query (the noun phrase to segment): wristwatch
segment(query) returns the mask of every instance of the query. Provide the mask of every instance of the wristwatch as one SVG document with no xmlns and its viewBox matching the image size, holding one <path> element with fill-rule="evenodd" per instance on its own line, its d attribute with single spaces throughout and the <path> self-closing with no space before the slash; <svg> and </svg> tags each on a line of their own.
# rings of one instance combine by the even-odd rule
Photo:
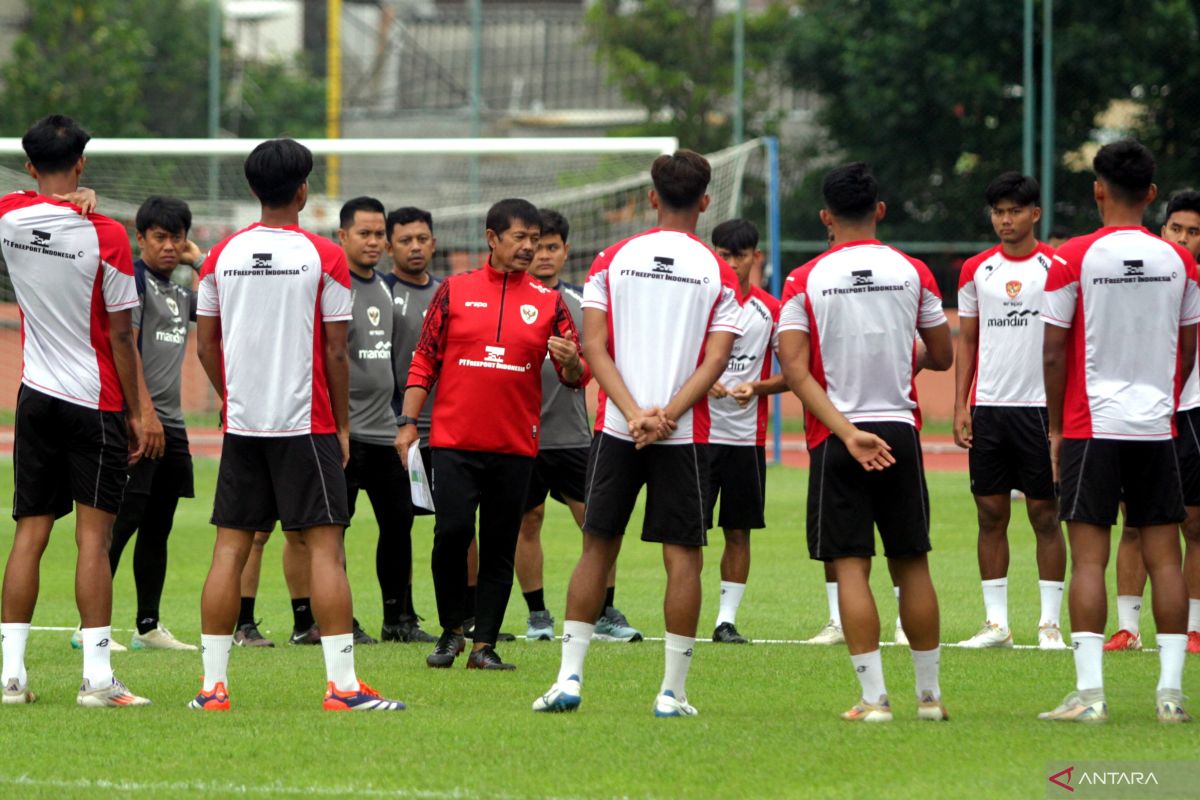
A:
<svg viewBox="0 0 1200 800">
<path fill-rule="evenodd" d="M 417 418 L 404 415 L 398 415 L 396 418 L 396 423 L 398 427 L 403 427 L 407 425 L 416 425 L 418 422 Z"/>
</svg>

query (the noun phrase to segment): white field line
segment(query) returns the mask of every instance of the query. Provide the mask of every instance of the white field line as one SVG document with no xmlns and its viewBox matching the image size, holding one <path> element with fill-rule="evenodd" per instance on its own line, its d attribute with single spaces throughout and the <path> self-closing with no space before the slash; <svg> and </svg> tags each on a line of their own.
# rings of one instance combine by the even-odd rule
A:
<svg viewBox="0 0 1200 800">
<path fill-rule="evenodd" d="M 178 781 L 144 782 L 97 779 L 42 779 L 26 775 L 10 776 L 0 775 L 0 786 L 6 786 L 66 790 L 103 791 L 125 793 L 150 793 L 158 795 L 169 793 L 190 793 L 204 795 L 297 796 L 395 798 L 421 800 L 455 800 L 477 796 L 474 792 L 467 790 L 442 791 L 409 789 L 390 789 L 354 786 L 290 786 L 282 784 L 243 784 L 200 781 Z M 507 796 L 497 794 L 492 796 L 502 798 Z"/>
</svg>

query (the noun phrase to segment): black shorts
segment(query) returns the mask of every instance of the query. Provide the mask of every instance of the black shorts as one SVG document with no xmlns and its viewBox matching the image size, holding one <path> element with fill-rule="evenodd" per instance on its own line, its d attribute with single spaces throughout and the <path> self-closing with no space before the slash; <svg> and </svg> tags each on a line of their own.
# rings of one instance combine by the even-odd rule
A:
<svg viewBox="0 0 1200 800">
<path fill-rule="evenodd" d="M 220 527 L 251 531 L 270 531 L 278 520 L 285 531 L 299 530 L 322 525 L 346 526 L 349 522 L 346 483 L 337 436 L 333 434 L 311 434 L 283 437 L 254 437 L 225 433 L 217 481 L 212 523 Z"/>
<path fill-rule="evenodd" d="M 373 504 L 377 500 L 386 500 L 389 506 L 387 517 L 391 519 L 407 517 L 411 526 L 412 508 L 410 483 L 398 452 L 392 444 L 378 444 L 352 440 L 350 442 L 350 456 L 344 472 L 346 482 L 349 518 L 354 518 L 356 502 L 360 489 L 368 492 Z M 376 509 L 376 517 L 381 516 Z M 426 463 L 427 473 L 430 466 Z"/>
<path fill-rule="evenodd" d="M 1020 490 L 1029 498 L 1037 500 L 1052 500 L 1055 495 L 1049 448 L 1047 415 L 1044 407 L 977 406 L 971 409 L 973 445 L 968 452 L 971 489 L 975 496 L 1009 495 L 1012 489 Z"/>
<path fill-rule="evenodd" d="M 164 426 L 165 446 L 164 454 L 158 459 L 143 458 L 129 470 L 129 477 L 125 490 L 126 494 L 154 495 L 159 496 L 170 494 L 177 498 L 194 498 L 194 470 L 186 429 L 174 426 Z"/>
<path fill-rule="evenodd" d="M 1200 407 L 1178 412 L 1176 416 L 1177 435 L 1175 443 L 1183 491 L 1185 506 L 1192 507 L 1200 506 Z"/>
<path fill-rule="evenodd" d="M 127 428 L 123 413 L 103 411 L 68 402 L 22 385 L 18 395 L 13 456 L 14 480 L 13 517 L 52 515 L 57 519 L 71 512 L 74 502 L 114 514 L 119 510 L 127 478 L 128 456 Z"/>
<path fill-rule="evenodd" d="M 811 451 L 807 513 L 807 530 L 810 558 L 825 561 L 845 557 L 871 557 L 875 555 L 875 529 L 877 525 L 886 558 L 903 558 L 930 552 L 929 501 L 918 432 L 911 424 L 897 422 L 863 422 L 856 426 L 881 437 L 891 446 L 896 462 L 882 471 L 866 471 L 850 454 L 840 439 L 831 436 Z"/>
<path fill-rule="evenodd" d="M 1060 486 L 1059 519 L 1065 522 L 1073 521 L 1108 527 L 1116 523 L 1120 501 L 1125 502 L 1125 524 L 1130 527 L 1180 523 L 1185 517 L 1183 490 L 1174 444 L 1171 440 L 1133 441 L 1094 439 L 1063 439 L 1060 455 Z"/>
<path fill-rule="evenodd" d="M 590 449 L 589 447 L 541 450 L 535 458 L 524 510 L 529 511 L 545 503 L 547 495 L 564 505 L 567 499 L 583 502 Z"/>
<path fill-rule="evenodd" d="M 765 527 L 764 515 L 765 501 L 765 447 L 710 444 L 708 448 L 710 475 L 706 509 L 707 527 L 712 528 L 718 495 L 720 496 L 720 514 L 717 522 L 722 529 L 740 530 L 761 529 Z"/>
<path fill-rule="evenodd" d="M 704 505 L 709 475 L 707 445 L 693 444 L 679 445 L 655 444 L 638 451 L 632 442 L 602 433 L 594 438 L 588 465 L 583 529 L 590 534 L 607 538 L 623 536 L 642 486 L 648 487 L 641 539 L 647 541 L 688 546 L 703 546 L 707 544 L 707 528 Z"/>
</svg>

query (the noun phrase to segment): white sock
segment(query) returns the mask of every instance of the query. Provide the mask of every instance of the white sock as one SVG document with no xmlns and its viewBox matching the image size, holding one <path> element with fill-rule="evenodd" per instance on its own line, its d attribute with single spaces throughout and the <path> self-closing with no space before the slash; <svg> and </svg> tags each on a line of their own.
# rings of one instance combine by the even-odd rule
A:
<svg viewBox="0 0 1200 800">
<path fill-rule="evenodd" d="M 1200 599 L 1189 599 L 1189 608 L 1187 629 L 1189 632 L 1200 631 Z"/>
<path fill-rule="evenodd" d="M 736 620 L 736 615 L 746 587 L 744 583 L 721 581 L 720 608 L 716 623 L 717 627 L 726 622 L 733 624 Z"/>
<path fill-rule="evenodd" d="M 863 700 L 871 704 L 878 704 L 886 695 L 882 666 L 880 649 L 858 655 L 851 655 L 851 661 L 861 685 Z"/>
<path fill-rule="evenodd" d="M 224 683 L 228 690 L 228 677 L 227 673 L 229 657 L 233 644 L 233 635 L 211 635 L 201 634 L 201 649 L 204 671 L 202 691 L 211 693 L 217 683 Z"/>
<path fill-rule="evenodd" d="M 1041 616 L 1039 625 L 1060 625 L 1061 609 L 1065 582 L 1059 581 L 1039 580 L 1039 586 L 1041 602 Z"/>
<path fill-rule="evenodd" d="M 27 687 L 27 675 L 24 662 L 24 658 L 27 641 L 31 625 L 27 623 L 5 623 L 0 625 L 0 646 L 2 646 L 3 666 L 0 672 L 0 683 L 6 684 L 13 678 L 17 678 L 22 687 Z"/>
<path fill-rule="evenodd" d="M 1159 650 L 1160 660 L 1160 677 L 1156 688 L 1182 690 L 1182 673 L 1186 656 L 1187 638 L 1186 634 L 1157 634 L 1156 639 Z"/>
<path fill-rule="evenodd" d="M 940 660 L 940 646 L 928 651 L 911 650 L 914 665 L 916 684 L 916 694 L 919 702 L 924 701 L 926 696 L 931 696 L 935 700 L 940 700 L 941 696 L 939 682 Z"/>
<path fill-rule="evenodd" d="M 565 620 L 563 624 L 562 653 L 559 672 L 556 682 L 561 683 L 573 677 L 582 682 L 584 664 L 595 627 L 595 624 L 571 620 Z"/>
<path fill-rule="evenodd" d="M 1117 599 L 1118 623 L 1119 629 L 1128 631 L 1136 636 L 1140 633 L 1140 612 L 1143 600 L 1141 596 L 1120 595 Z"/>
<path fill-rule="evenodd" d="M 825 586 L 827 594 L 830 621 L 839 626 L 841 625 L 840 608 L 838 598 L 838 582 L 826 582 Z"/>
<path fill-rule="evenodd" d="M 336 635 L 322 635 L 321 640 L 326 667 L 327 681 L 333 682 L 336 689 L 341 692 L 357 691 L 359 686 L 355 671 L 353 633 L 347 633 Z"/>
<path fill-rule="evenodd" d="M 898 606 L 900 595 L 900 587 L 894 585 L 893 588 L 894 595 Z M 902 630 L 902 622 L 898 609 L 895 627 L 897 630 Z"/>
<path fill-rule="evenodd" d="M 665 636 L 665 665 L 663 682 L 660 689 L 660 693 L 670 690 L 678 701 L 686 700 L 686 692 L 685 685 L 688 672 L 691 662 L 696 638 L 678 635 L 667 632 Z"/>
<path fill-rule="evenodd" d="M 1102 633 L 1082 632 L 1071 631 L 1071 636 L 1077 675 L 1077 690 L 1082 691 L 1092 689 L 1103 689 L 1102 658 L 1104 638 Z"/>
<path fill-rule="evenodd" d="M 81 629 L 83 656 L 83 677 L 95 688 L 112 685 L 113 677 L 110 658 L 111 626 Z"/>
<path fill-rule="evenodd" d="M 1008 629 L 1007 582 L 1007 577 L 982 581 L 982 592 L 985 605 L 987 621 L 1002 628 Z"/>
</svg>

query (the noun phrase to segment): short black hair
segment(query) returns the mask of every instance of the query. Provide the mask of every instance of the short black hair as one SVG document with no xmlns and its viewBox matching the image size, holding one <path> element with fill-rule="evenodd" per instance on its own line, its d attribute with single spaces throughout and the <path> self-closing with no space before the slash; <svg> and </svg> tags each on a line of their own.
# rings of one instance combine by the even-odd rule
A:
<svg viewBox="0 0 1200 800">
<path fill-rule="evenodd" d="M 516 198 L 508 198 L 495 203 L 489 210 L 486 217 L 485 228 L 500 236 L 511 227 L 513 221 L 521 221 L 527 226 L 537 226 L 540 230 L 541 222 L 541 215 L 536 206 L 524 199 Z"/>
<path fill-rule="evenodd" d="M 985 193 L 986 202 L 989 207 L 993 207 L 1003 200 L 1009 200 L 1021 207 L 1031 206 L 1040 207 L 1040 186 L 1036 179 L 1030 176 L 1026 176 L 1016 171 L 1009 171 L 997 176 L 987 187 Z"/>
<path fill-rule="evenodd" d="M 1153 155 L 1144 145 L 1134 139 L 1124 139 L 1102 146 L 1093 159 L 1093 169 L 1098 178 L 1111 188 L 1116 199 L 1130 205 L 1142 204 L 1153 181 L 1156 164 Z"/>
<path fill-rule="evenodd" d="M 64 172 L 72 168 L 82 156 L 86 145 L 90 139 L 90 134 L 71 118 L 61 114 L 53 114 L 42 118 L 33 124 L 22 137 L 22 146 L 30 163 L 41 173 L 51 174 Z"/>
<path fill-rule="evenodd" d="M 671 209 L 678 210 L 689 210 L 695 207 L 704 197 L 711 179 L 711 166 L 703 156 L 691 150 L 681 149 L 670 155 L 661 155 L 653 161 L 651 168 L 651 176 L 655 190 L 661 202 Z"/>
<path fill-rule="evenodd" d="M 759 233 L 755 225 L 746 219 L 732 219 L 723 222 L 715 227 L 712 233 L 712 240 L 714 247 L 723 249 L 733 253 L 739 253 L 757 248 L 759 240 Z"/>
<path fill-rule="evenodd" d="M 169 233 L 187 235 L 190 230 L 192 222 L 192 214 L 186 202 L 173 197 L 154 195 L 147 198 L 138 209 L 135 220 L 135 226 L 138 233 L 143 235 L 153 227 L 161 228 Z"/>
<path fill-rule="evenodd" d="M 382 215 L 386 214 L 385 207 L 378 199 L 367 196 L 360 196 L 351 199 L 342 206 L 339 219 L 341 229 L 347 230 L 353 225 L 356 212 L 361 211 L 371 213 L 378 213 Z"/>
<path fill-rule="evenodd" d="M 433 230 L 433 217 L 429 211 L 412 206 L 395 209 L 386 216 L 387 235 L 390 238 L 395 227 L 409 224 L 415 222 L 423 222 L 429 227 L 431 234 Z"/>
<path fill-rule="evenodd" d="M 564 244 L 567 243 L 570 229 L 569 222 L 562 214 L 555 210 L 551 209 L 540 209 L 541 223 L 541 235 L 544 237 L 556 234 L 560 236 Z"/>
<path fill-rule="evenodd" d="M 1164 220 L 1164 225 L 1174 213 L 1182 211 L 1200 214 L 1200 192 L 1192 190 L 1184 190 L 1174 194 L 1170 199 L 1167 205 Z"/>
<path fill-rule="evenodd" d="M 826 210 L 837 218 L 849 220 L 861 220 L 873 215 L 877 206 L 879 190 L 878 183 L 866 162 L 853 162 L 835 168 L 827 173 L 822 182 L 822 192 Z"/>
<path fill-rule="evenodd" d="M 293 139 L 284 138 L 264 141 L 254 148 L 245 161 L 244 172 L 251 189 L 263 206 L 270 208 L 282 207 L 291 202 L 299 189 L 306 181 L 313 168 L 313 156 L 309 149 Z"/>
</svg>

